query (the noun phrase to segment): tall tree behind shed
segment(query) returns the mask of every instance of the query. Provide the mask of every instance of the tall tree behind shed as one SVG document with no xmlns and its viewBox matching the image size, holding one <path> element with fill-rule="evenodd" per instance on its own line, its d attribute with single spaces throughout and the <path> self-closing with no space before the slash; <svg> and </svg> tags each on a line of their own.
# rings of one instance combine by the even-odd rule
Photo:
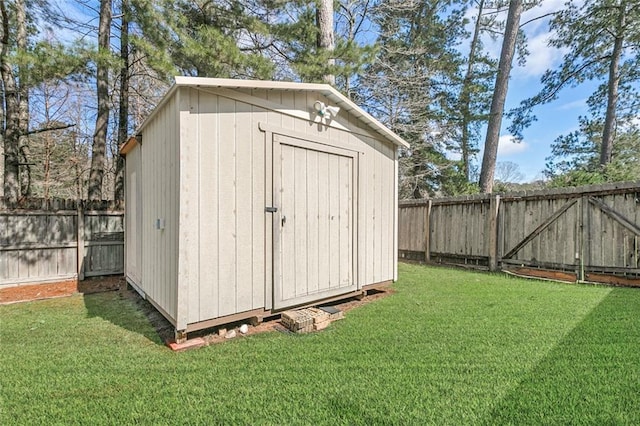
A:
<svg viewBox="0 0 640 426">
<path fill-rule="evenodd" d="M 10 200 L 16 201 L 20 195 L 19 176 L 20 105 L 18 88 L 14 74 L 13 65 L 10 60 L 11 21 L 10 10 L 5 0 L 0 0 L 0 13 L 2 32 L 0 42 L 0 73 L 4 94 L 4 125 L 3 129 L 4 147 L 4 195 Z"/>
<path fill-rule="evenodd" d="M 129 0 L 121 0 L 121 17 L 120 40 L 120 84 L 119 99 L 118 122 L 118 131 L 117 144 L 115 152 L 115 165 L 114 200 L 124 200 L 124 158 L 118 154 L 119 149 L 127 140 L 129 128 L 129 81 L 130 77 L 129 64 L 129 15 L 130 11 L 129 4 Z"/>
<path fill-rule="evenodd" d="M 112 18 L 112 7 L 111 0 L 100 0 L 100 10 L 98 34 L 98 53 L 96 67 L 96 86 L 98 109 L 96 119 L 95 131 L 93 137 L 91 167 L 88 185 L 88 198 L 92 200 L 98 200 L 103 198 L 102 189 L 105 164 L 107 134 L 109 119 L 109 76 L 110 34 Z"/>
<path fill-rule="evenodd" d="M 334 23 L 334 13 L 333 0 L 318 0 L 318 3 L 316 13 L 316 20 L 318 28 L 317 44 L 319 50 L 326 52 L 328 56 L 327 64 L 330 71 L 335 65 L 335 59 L 332 55 L 335 48 Z M 331 85 L 335 85 L 335 76 L 331 71 L 326 73 L 323 78 L 325 82 Z"/>
<path fill-rule="evenodd" d="M 523 9 L 523 4 L 522 0 L 511 0 L 510 2 L 501 51 L 493 96 L 491 104 L 490 114 L 484 148 L 479 184 L 481 193 L 492 193 L 497 156 L 498 145 L 505 103 L 508 87 L 509 78 L 515 51 L 520 19 Z"/>
<path fill-rule="evenodd" d="M 563 9 L 552 19 L 550 27 L 554 35 L 549 42 L 551 46 L 562 49 L 566 52 L 560 65 L 556 68 L 547 70 L 541 79 L 543 86 L 539 93 L 523 102 L 513 113 L 513 123 L 510 129 L 514 134 L 519 134 L 536 119 L 532 112 L 533 107 L 556 100 L 559 93 L 565 87 L 576 86 L 586 81 L 604 81 L 589 99 L 589 105 L 593 118 L 587 121 L 600 122 L 601 137 L 598 162 L 602 172 L 606 172 L 606 166 L 611 163 L 620 114 L 627 115 L 638 110 L 638 81 L 640 81 L 640 56 L 637 51 L 640 44 L 640 3 L 636 0 L 601 0 L 582 2 L 570 0 Z M 582 135 L 591 138 L 593 125 L 584 126 L 581 122 L 580 129 L 591 129 Z M 621 98 L 625 98 L 625 107 L 620 107 Z M 598 105 L 606 108 L 593 108 Z"/>
</svg>

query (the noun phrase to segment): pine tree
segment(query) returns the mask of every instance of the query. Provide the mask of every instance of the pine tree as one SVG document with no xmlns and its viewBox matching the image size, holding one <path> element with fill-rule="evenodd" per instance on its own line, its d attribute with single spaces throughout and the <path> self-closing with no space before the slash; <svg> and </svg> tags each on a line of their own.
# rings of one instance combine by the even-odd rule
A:
<svg viewBox="0 0 640 426">
<path fill-rule="evenodd" d="M 96 88 L 98 107 L 95 129 L 93 139 L 91 162 L 91 168 L 88 185 L 88 198 L 91 200 L 99 200 L 103 198 L 103 179 L 106 160 L 107 132 L 110 112 L 109 105 L 109 66 L 111 53 L 110 46 L 110 41 L 112 17 L 112 7 L 111 0 L 100 0 L 100 12 L 98 34 L 98 54 L 96 74 Z"/>
<path fill-rule="evenodd" d="M 508 83 L 517 41 L 520 19 L 523 9 L 523 4 L 522 0 L 510 0 L 508 15 L 506 23 L 505 30 L 491 106 L 487 132 L 484 149 L 479 185 L 482 193 L 492 193 L 497 154 L 498 144 L 506 97 L 508 89 Z"/>
<path fill-rule="evenodd" d="M 14 66 L 11 62 L 10 55 L 13 41 L 11 36 L 12 28 L 12 12 L 4 0 L 0 0 L 1 35 L 0 42 L 0 74 L 4 96 L 4 125 L 2 130 L 4 143 L 4 196 L 11 200 L 17 200 L 20 195 L 19 174 L 19 145 L 21 128 L 20 123 L 20 91 L 15 77 Z"/>
<path fill-rule="evenodd" d="M 536 119 L 531 110 L 536 106 L 555 100 L 562 89 L 568 86 L 576 86 L 586 81 L 601 80 L 606 81 L 605 87 L 600 86 L 594 95 L 598 96 L 599 105 L 607 105 L 602 115 L 599 113 L 587 121 L 601 121 L 600 149 L 598 163 L 603 168 L 612 161 L 617 124 L 621 110 L 619 106 L 622 97 L 638 99 L 637 82 L 640 78 L 640 62 L 637 47 L 640 42 L 640 6 L 636 0 L 598 0 L 583 3 L 569 0 L 564 9 L 557 14 L 551 22 L 550 28 L 555 34 L 549 43 L 553 47 L 564 49 L 566 53 L 559 67 L 546 71 L 541 80 L 543 88 L 537 95 L 524 101 L 512 114 L 514 120 L 510 130 L 518 135 Z M 581 127 L 588 135 L 592 126 L 581 123 Z"/>
<path fill-rule="evenodd" d="M 381 32 L 378 41 L 379 53 L 374 63 L 366 68 L 359 86 L 359 100 L 371 112 L 393 130 L 410 142 L 411 148 L 401 153 L 400 166 L 400 189 L 402 197 L 420 198 L 434 194 L 455 192 L 462 175 L 454 162 L 447 159 L 445 152 L 455 148 L 455 141 L 459 123 L 454 112 L 458 106 L 457 94 L 454 90 L 461 80 L 460 73 L 462 59 L 455 47 L 463 33 L 462 26 L 462 9 L 452 10 L 455 5 L 442 1 L 410 1 L 388 0 L 380 3 L 374 10 L 374 19 Z"/>
</svg>

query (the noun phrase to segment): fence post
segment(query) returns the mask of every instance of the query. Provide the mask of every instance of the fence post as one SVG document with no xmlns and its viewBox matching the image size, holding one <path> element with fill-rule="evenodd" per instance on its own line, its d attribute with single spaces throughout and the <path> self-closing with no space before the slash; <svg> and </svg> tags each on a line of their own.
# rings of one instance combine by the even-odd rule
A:
<svg viewBox="0 0 640 426">
<path fill-rule="evenodd" d="M 490 199 L 489 235 L 489 271 L 498 271 L 498 237 L 499 227 L 498 218 L 500 202 L 500 195 L 493 195 Z"/>
<path fill-rule="evenodd" d="M 77 271 L 78 281 L 84 280 L 84 260 L 85 252 L 84 229 L 84 213 L 82 200 L 78 200 L 77 205 Z"/>
<path fill-rule="evenodd" d="M 431 213 L 432 201 L 430 198 L 427 202 L 424 220 L 424 241 L 425 251 L 424 256 L 427 263 L 430 261 L 430 219 Z"/>
</svg>

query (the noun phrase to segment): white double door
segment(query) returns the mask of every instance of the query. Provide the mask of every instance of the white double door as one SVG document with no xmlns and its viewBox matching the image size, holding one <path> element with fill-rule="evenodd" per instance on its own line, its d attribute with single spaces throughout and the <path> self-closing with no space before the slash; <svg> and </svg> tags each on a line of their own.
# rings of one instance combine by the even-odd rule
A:
<svg viewBox="0 0 640 426">
<path fill-rule="evenodd" d="M 279 309 L 303 304 L 356 290 L 357 286 L 354 260 L 356 256 L 357 184 L 358 156 L 356 152 L 285 136 L 274 134 L 274 203 L 278 210 L 274 215 L 274 308 Z"/>
</svg>

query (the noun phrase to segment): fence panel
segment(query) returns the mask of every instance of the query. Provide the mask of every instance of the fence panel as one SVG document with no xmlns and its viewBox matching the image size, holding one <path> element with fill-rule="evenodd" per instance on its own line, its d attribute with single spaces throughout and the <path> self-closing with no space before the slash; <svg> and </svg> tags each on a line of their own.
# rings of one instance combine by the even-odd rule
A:
<svg viewBox="0 0 640 426">
<path fill-rule="evenodd" d="M 640 286 L 640 183 L 622 183 L 587 187 L 505 194 L 498 196 L 476 196 L 435 199 L 429 201 L 430 210 L 429 219 L 422 212 L 427 201 L 421 200 L 401 202 L 399 206 L 399 239 L 400 257 L 496 270 L 501 269 L 528 275 L 574 281 L 581 280 Z M 415 240 L 416 234 L 429 236 L 423 242 Z"/>
<path fill-rule="evenodd" d="M 433 200 L 432 219 L 430 223 L 430 231 L 432 236 L 431 253 L 431 259 L 437 262 L 446 263 L 456 263 L 480 266 L 487 266 L 489 255 L 489 241 L 486 235 L 488 223 L 490 204 L 488 197 L 483 197 L 464 200 Z"/>
<path fill-rule="evenodd" d="M 124 273 L 124 249 L 123 214 L 110 203 L 97 203 L 102 210 L 86 211 L 82 208 L 78 209 L 75 201 L 63 200 L 44 201 L 30 199 L 18 205 L 8 205 L 5 200 L 0 199 L 0 287 L 32 283 L 63 281 L 81 277 Z M 78 236 L 79 221 L 84 224 L 80 244 Z M 78 256 L 78 246 L 84 247 L 84 256 Z"/>
<path fill-rule="evenodd" d="M 430 205 L 426 202 L 424 203 L 406 203 L 400 206 L 398 214 L 398 237 L 399 257 L 407 259 L 418 260 L 425 260 L 426 228 L 425 229 L 427 211 Z"/>
</svg>

